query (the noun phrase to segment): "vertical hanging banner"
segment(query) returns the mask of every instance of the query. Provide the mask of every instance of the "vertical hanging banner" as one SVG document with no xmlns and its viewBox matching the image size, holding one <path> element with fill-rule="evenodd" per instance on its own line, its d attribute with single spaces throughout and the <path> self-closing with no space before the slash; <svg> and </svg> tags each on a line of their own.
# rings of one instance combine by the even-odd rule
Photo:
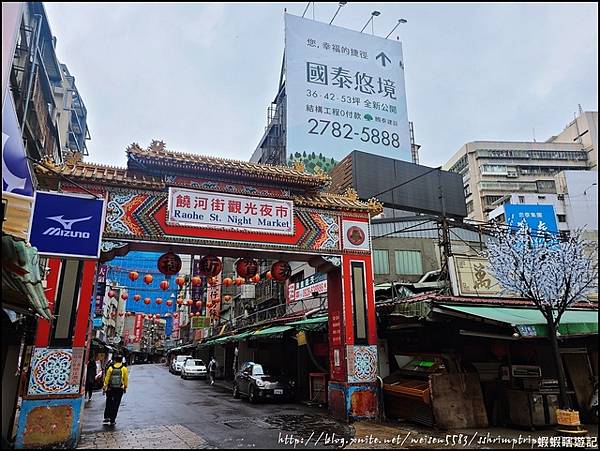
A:
<svg viewBox="0 0 600 451">
<path fill-rule="evenodd" d="M 285 14 L 285 63 L 287 107 L 287 148 L 288 158 L 293 160 L 295 156 L 315 153 L 327 148 L 327 154 L 318 156 L 340 161 L 355 149 L 400 160 L 411 161 L 411 145 L 405 92 L 404 63 L 401 42 L 391 40 L 291 15 Z"/>
<path fill-rule="evenodd" d="M 136 314 L 135 316 L 134 337 L 134 342 L 138 344 L 141 340 L 141 338 L 143 330 L 143 323 L 144 315 L 142 314 Z"/>
</svg>

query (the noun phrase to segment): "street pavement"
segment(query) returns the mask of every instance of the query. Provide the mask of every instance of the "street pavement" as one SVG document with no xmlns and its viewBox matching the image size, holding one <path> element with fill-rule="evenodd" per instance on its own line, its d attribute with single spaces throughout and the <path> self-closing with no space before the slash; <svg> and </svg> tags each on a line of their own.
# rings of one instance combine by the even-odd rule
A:
<svg viewBox="0 0 600 451">
<path fill-rule="evenodd" d="M 177 375 L 172 375 L 164 364 L 129 365 L 129 388 L 123 398 L 114 427 L 102 425 L 105 398 L 100 391 L 95 391 L 91 402 L 86 402 L 83 419 L 83 426 L 79 449 L 123 448 L 172 449 L 226 448 L 287 449 L 309 447 L 315 449 L 332 449 L 341 443 L 340 439 L 349 439 L 353 434 L 353 428 L 329 418 L 326 410 L 294 403 L 268 403 L 250 404 L 246 399 L 234 399 L 230 390 L 221 386 L 210 387 L 203 379 L 183 380 Z"/>
</svg>

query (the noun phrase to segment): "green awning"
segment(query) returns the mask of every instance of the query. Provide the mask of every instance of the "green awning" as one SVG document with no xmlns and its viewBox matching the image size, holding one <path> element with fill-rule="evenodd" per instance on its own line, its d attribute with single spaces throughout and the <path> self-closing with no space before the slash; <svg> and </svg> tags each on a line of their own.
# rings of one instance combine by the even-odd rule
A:
<svg viewBox="0 0 600 451">
<path fill-rule="evenodd" d="M 526 308 L 488 307 L 466 306 L 460 306 L 445 304 L 440 304 L 441 307 L 470 315 L 488 319 L 512 325 L 523 335 L 528 336 L 548 336 L 546 320 L 540 311 L 536 309 Z M 559 327 L 559 333 L 563 335 L 590 334 L 598 334 L 598 310 L 566 310 L 563 315 Z"/>
<path fill-rule="evenodd" d="M 294 328 L 287 326 L 275 326 L 269 328 L 257 331 L 252 334 L 252 337 L 262 337 L 281 333 L 285 332 Z"/>
<path fill-rule="evenodd" d="M 297 321 L 286 323 L 288 326 L 292 326 L 299 330 L 316 330 L 322 328 L 326 324 L 328 320 L 328 316 L 320 316 Z"/>
</svg>

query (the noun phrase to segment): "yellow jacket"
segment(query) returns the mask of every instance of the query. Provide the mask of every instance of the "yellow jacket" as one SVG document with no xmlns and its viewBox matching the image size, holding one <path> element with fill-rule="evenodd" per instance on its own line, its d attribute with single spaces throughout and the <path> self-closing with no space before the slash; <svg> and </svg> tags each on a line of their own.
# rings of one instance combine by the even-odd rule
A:
<svg viewBox="0 0 600 451">
<path fill-rule="evenodd" d="M 123 389 L 127 389 L 128 385 L 128 371 L 126 367 L 124 367 L 122 363 L 116 363 L 108 367 L 104 380 L 103 390 L 107 390 L 110 380 L 112 374 L 113 368 L 121 368 L 122 376 L 121 380 Z"/>
</svg>

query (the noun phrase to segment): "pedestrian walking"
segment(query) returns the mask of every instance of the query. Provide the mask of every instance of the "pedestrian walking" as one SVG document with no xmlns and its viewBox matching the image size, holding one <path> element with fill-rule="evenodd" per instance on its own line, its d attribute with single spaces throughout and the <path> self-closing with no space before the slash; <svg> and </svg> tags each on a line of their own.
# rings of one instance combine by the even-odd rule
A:
<svg viewBox="0 0 600 451">
<path fill-rule="evenodd" d="M 91 401 L 92 397 L 93 389 L 96 377 L 97 369 L 96 362 L 93 357 L 89 359 L 87 366 L 86 376 L 85 391 L 85 396 L 88 397 L 88 401 Z"/>
<path fill-rule="evenodd" d="M 217 368 L 217 363 L 213 355 L 210 360 L 208 367 L 209 379 L 210 385 L 213 386 L 214 384 Z"/>
<path fill-rule="evenodd" d="M 122 397 L 126 391 L 128 386 L 128 370 L 123 364 L 119 355 L 115 355 L 113 362 L 107 369 L 103 387 L 103 393 L 105 393 L 107 398 L 104 414 L 104 424 L 114 425 L 116 422 L 116 418 Z"/>
</svg>

